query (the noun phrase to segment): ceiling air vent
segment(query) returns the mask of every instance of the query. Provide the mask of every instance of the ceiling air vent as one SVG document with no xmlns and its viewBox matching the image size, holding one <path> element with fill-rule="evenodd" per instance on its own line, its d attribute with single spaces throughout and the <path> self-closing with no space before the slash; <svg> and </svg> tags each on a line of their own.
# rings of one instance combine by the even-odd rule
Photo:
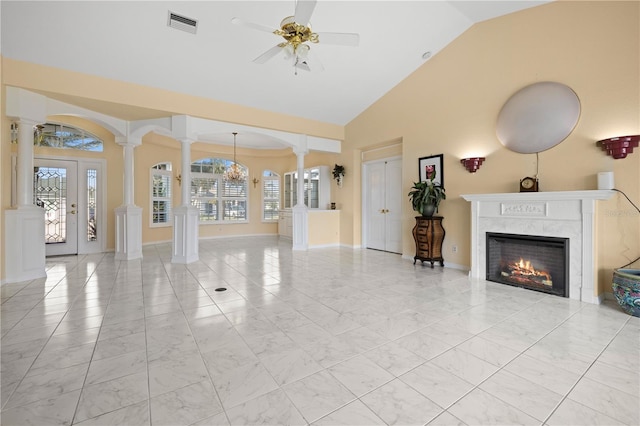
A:
<svg viewBox="0 0 640 426">
<path fill-rule="evenodd" d="M 169 10 L 168 17 L 168 26 L 176 29 L 195 34 L 197 30 L 197 25 L 198 21 L 184 16 L 179 15 L 170 11 Z"/>
</svg>

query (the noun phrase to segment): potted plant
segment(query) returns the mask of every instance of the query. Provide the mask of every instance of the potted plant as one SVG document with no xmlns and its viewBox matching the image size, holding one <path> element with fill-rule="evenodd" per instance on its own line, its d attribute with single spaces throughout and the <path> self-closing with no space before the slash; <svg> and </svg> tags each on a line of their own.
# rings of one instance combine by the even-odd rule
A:
<svg viewBox="0 0 640 426">
<path fill-rule="evenodd" d="M 343 178 L 345 174 L 345 167 L 341 165 L 335 164 L 335 165 L 332 172 L 334 180 L 335 179 L 336 180 L 339 187 L 342 187 Z"/>
<path fill-rule="evenodd" d="M 438 211 L 438 207 L 441 201 L 446 199 L 445 189 L 438 182 L 434 182 L 436 172 L 434 166 L 427 166 L 427 180 L 420 182 L 414 182 L 412 189 L 408 195 L 412 203 L 413 210 L 418 212 L 423 216 L 429 217 Z"/>
</svg>

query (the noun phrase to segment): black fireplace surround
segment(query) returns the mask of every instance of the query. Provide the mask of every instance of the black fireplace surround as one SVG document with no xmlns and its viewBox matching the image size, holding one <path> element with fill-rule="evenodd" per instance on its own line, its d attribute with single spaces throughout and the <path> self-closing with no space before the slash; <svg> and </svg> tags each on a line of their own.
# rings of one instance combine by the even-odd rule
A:
<svg viewBox="0 0 640 426">
<path fill-rule="evenodd" d="M 565 297 L 569 297 L 569 238 L 562 238 L 486 232 L 486 280 L 524 288 Z"/>
</svg>

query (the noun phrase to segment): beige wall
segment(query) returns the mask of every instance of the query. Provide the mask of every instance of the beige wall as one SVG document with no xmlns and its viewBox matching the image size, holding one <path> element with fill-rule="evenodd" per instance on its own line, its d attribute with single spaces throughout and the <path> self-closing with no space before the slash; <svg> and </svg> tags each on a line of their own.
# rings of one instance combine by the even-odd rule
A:
<svg viewBox="0 0 640 426">
<path fill-rule="evenodd" d="M 339 245 L 340 241 L 340 211 L 334 210 L 323 210 L 319 211 L 310 211 L 308 218 L 308 243 L 309 247 L 318 247 Z"/>
<path fill-rule="evenodd" d="M 535 154 L 522 155 L 506 150 L 497 139 L 495 132 L 496 117 L 505 101 L 520 88 L 539 81 L 556 81 L 566 84 L 576 92 L 581 102 L 581 117 L 573 133 L 561 144 L 539 155 L 539 174 L 541 190 L 552 191 L 596 189 L 596 173 L 614 170 L 617 188 L 626 192 L 632 200 L 640 201 L 640 151 L 622 160 L 613 160 L 596 147 L 595 141 L 609 137 L 640 133 L 640 39 L 638 2 L 556 2 L 475 25 L 346 126 L 343 158 L 354 161 L 353 168 L 359 168 L 357 152 L 384 141 L 403 138 L 403 186 L 407 192 L 418 176 L 416 163 L 419 157 L 443 153 L 447 200 L 441 204 L 440 212 L 445 218 L 446 239 L 443 248 L 445 261 L 467 267 L 470 263 L 470 207 L 460 194 L 516 192 L 520 178 L 535 174 Z M 598 250 L 599 291 L 610 290 L 611 269 L 622 265 L 640 254 L 640 233 L 638 216 L 620 195 L 611 201 L 598 203 Z M 414 256 L 414 247 L 411 233 L 414 213 L 408 199 L 404 206 L 403 255 Z M 352 221 L 343 223 L 343 244 L 358 244 L 359 215 L 355 214 Z M 486 162 L 476 174 L 469 174 L 459 162 L 462 157 L 487 156 Z M 361 209 L 358 188 L 350 188 L 354 203 L 346 209 L 355 212 Z M 452 245 L 458 245 L 458 253 L 451 252 Z"/>
<path fill-rule="evenodd" d="M 10 123 L 5 114 L 5 106 L 6 92 L 3 84 L 0 88 L 0 94 L 2 101 L 0 104 L 0 194 L 10 194 Z M 0 196 L 0 283 L 6 274 L 4 274 L 5 268 L 4 263 L 5 256 L 4 239 L 5 217 L 4 210 L 10 207 L 10 200 L 6 199 L 6 195 Z M 2 68 L 0 65 L 0 81 L 2 81 Z M 0 55 L 0 64 L 2 59 Z"/>
<path fill-rule="evenodd" d="M 267 169 L 282 175 L 289 170 L 291 161 L 295 164 L 295 158 L 290 149 L 276 150 L 254 150 L 237 148 L 237 162 L 249 168 L 248 189 L 249 223 L 202 224 L 199 228 L 199 237 L 204 238 L 211 238 L 234 235 L 277 234 L 277 222 L 262 222 L 262 173 Z M 157 163 L 171 162 L 173 170 L 173 206 L 181 204 L 181 189 L 176 178 L 181 172 L 181 155 L 180 144 L 171 138 L 151 133 L 144 137 L 142 145 L 135 150 L 135 168 L 136 172 L 135 191 L 135 203 L 143 209 L 143 243 L 148 243 L 172 240 L 172 227 L 149 227 L 150 215 L 150 168 Z M 233 159 L 233 147 L 205 143 L 194 143 L 191 147 L 191 160 L 196 161 L 206 157 Z M 253 178 L 261 180 L 254 187 Z"/>
<path fill-rule="evenodd" d="M 403 164 L 403 193 L 417 180 L 417 158 L 443 152 L 447 199 L 440 207 L 447 235 L 444 246 L 445 261 L 469 267 L 470 221 L 469 205 L 459 195 L 469 193 L 516 192 L 520 177 L 535 174 L 535 156 L 518 154 L 505 150 L 495 137 L 495 119 L 504 102 L 516 91 L 529 84 L 544 80 L 563 82 L 577 92 L 583 110 L 575 131 L 561 144 L 539 155 L 541 189 L 545 191 L 595 189 L 597 172 L 614 170 L 616 186 L 637 202 L 640 197 L 640 149 L 623 160 L 612 160 L 597 148 L 594 142 L 607 137 L 640 133 L 640 47 L 639 2 L 556 2 L 475 25 L 345 127 L 259 110 L 2 58 L 1 78 L 3 100 L 6 84 L 36 91 L 88 108 L 95 105 L 117 117 L 121 114 L 140 114 L 139 118 L 176 114 L 183 114 L 317 136 L 345 140 L 341 155 L 312 153 L 305 158 L 305 166 L 343 164 L 347 171 L 342 189 L 332 182 L 332 199 L 340 209 L 340 243 L 355 246 L 361 245 L 361 178 L 362 152 L 401 141 Z M 600 290 L 609 290 L 611 269 L 628 262 L 640 253 L 640 225 L 637 214 L 620 195 L 610 201 L 599 203 L 597 243 Z M 143 207 L 147 224 L 149 166 L 161 161 L 171 161 L 179 167 L 179 145 L 173 141 L 150 133 L 135 152 L 136 204 Z M 113 141 L 113 135 L 106 134 L 110 151 L 103 153 L 109 162 L 109 247 L 113 249 L 113 209 L 122 202 L 122 151 Z M 260 153 L 238 150 L 238 161 L 248 166 L 252 174 L 267 167 L 281 174 L 296 168 L 296 157 L 290 153 Z M 274 224 L 263 224 L 254 217 L 261 209 L 252 209 L 251 224 L 201 226 L 200 233 L 204 237 L 276 232 Z M 9 206 L 9 122 L 2 111 L 0 181 L 2 210 Z M 403 214 L 403 254 L 413 256 L 412 228 L 414 215 L 407 198 Z M 231 157 L 230 148 L 194 143 L 192 159 L 215 155 Z M 488 159 L 478 172 L 470 175 L 458 161 L 469 155 L 484 155 Z M 170 230 L 147 227 L 142 234 L 145 242 L 170 240 Z M 79 126 L 102 136 L 105 131 L 83 121 Z M 250 206 L 259 204 L 259 193 L 250 185 Z M 174 205 L 179 203 L 179 189 L 175 191 Z M 458 253 L 451 253 L 451 246 L 458 245 Z"/>
<path fill-rule="evenodd" d="M 342 126 L 265 111 L 102 78 L 0 57 L 1 63 L 2 99 L 5 100 L 6 86 L 14 86 L 38 92 L 62 101 L 125 119 L 142 119 L 182 114 L 334 139 L 343 139 L 344 131 Z M 123 175 L 122 148 L 115 143 L 115 136 L 102 127 L 84 118 L 69 116 L 54 116 L 47 119 L 83 128 L 105 140 L 105 152 L 99 154 L 36 148 L 36 155 L 79 156 L 106 159 L 108 172 L 107 195 L 107 249 L 112 251 L 115 246 L 114 214 L 113 209 L 121 204 L 123 199 Z M 179 170 L 180 148 L 178 142 L 149 133 L 143 139 L 143 144 L 135 150 L 135 204 L 143 208 L 143 243 L 171 240 L 171 228 L 149 228 L 149 167 L 161 161 L 171 161 Z M 262 223 L 261 208 L 260 184 L 255 189 L 251 182 L 249 191 L 250 219 L 249 224 L 204 225 L 200 227 L 200 237 L 211 237 L 233 235 L 276 234 L 277 223 Z M 261 178 L 262 170 L 269 169 L 281 174 L 296 169 L 296 157 L 290 150 L 276 151 L 246 150 L 238 149 L 238 161 L 250 168 L 251 176 Z M 11 206 L 11 181 L 10 176 L 11 152 L 17 149 L 10 144 L 9 120 L 5 115 L 2 101 L 0 132 L 0 207 L 1 237 L 4 226 L 4 211 Z M 192 146 L 192 160 L 213 156 L 232 158 L 232 150 L 228 147 L 197 143 Z M 305 158 L 305 166 L 329 164 L 338 156 L 312 153 Z M 0 281 L 4 276 L 4 239 L 0 251 Z M 178 186 L 174 192 L 174 206 L 180 203 L 180 192 Z"/>
<path fill-rule="evenodd" d="M 93 110 L 99 110 L 93 107 L 98 104 L 101 111 L 116 118 L 135 119 L 155 118 L 172 115 L 186 115 L 291 132 L 342 140 L 345 133 L 342 126 L 237 105 L 164 90 L 69 71 L 10 59 L 3 57 L 3 84 L 41 92 L 69 103 Z"/>
<path fill-rule="evenodd" d="M 199 227 L 199 236 L 205 238 L 239 235 L 278 234 L 278 222 L 263 222 L 262 217 L 262 175 L 265 170 L 271 170 L 282 176 L 286 172 L 296 170 L 297 160 L 291 149 L 273 150 L 257 150 L 237 148 L 237 161 L 249 169 L 249 223 L 204 224 Z M 48 117 L 48 121 L 65 124 L 86 130 L 104 140 L 104 152 L 100 153 L 37 147 L 33 150 L 35 155 L 77 158 L 79 157 L 105 160 L 107 164 L 107 213 L 106 246 L 109 251 L 115 248 L 115 220 L 114 209 L 123 203 L 123 148 L 115 143 L 114 135 L 102 127 L 87 119 L 71 116 L 57 115 Z M 134 150 L 134 182 L 135 188 L 134 203 L 143 209 L 143 244 L 172 240 L 172 230 L 171 226 L 161 227 L 150 227 L 150 168 L 157 163 L 172 162 L 174 178 L 181 173 L 181 148 L 179 142 L 171 138 L 153 133 L 144 136 L 141 145 Z M 194 143 L 191 147 L 192 162 L 207 157 L 233 158 L 233 147 L 204 143 Z M 17 145 L 3 143 L 2 148 L 8 152 L 2 156 L 2 197 L 3 209 L 10 207 L 10 154 L 17 151 Z M 305 167 L 320 165 L 332 165 L 337 155 L 313 152 L 305 156 Z M 181 204 L 181 191 L 178 181 L 173 179 L 173 206 Z M 7 132 L 6 138 L 10 138 L 8 118 L 2 117 L 7 127 L 3 127 L 3 133 Z M 254 186 L 252 181 L 254 177 L 261 181 Z"/>
</svg>

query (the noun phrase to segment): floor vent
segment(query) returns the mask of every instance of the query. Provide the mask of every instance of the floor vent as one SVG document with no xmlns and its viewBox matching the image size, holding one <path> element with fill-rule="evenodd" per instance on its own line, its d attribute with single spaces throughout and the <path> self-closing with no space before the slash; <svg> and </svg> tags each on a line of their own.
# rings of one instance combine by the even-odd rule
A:
<svg viewBox="0 0 640 426">
<path fill-rule="evenodd" d="M 197 30 L 198 21 L 184 16 L 179 15 L 170 11 L 168 13 L 168 26 L 172 28 L 195 34 Z"/>
</svg>

